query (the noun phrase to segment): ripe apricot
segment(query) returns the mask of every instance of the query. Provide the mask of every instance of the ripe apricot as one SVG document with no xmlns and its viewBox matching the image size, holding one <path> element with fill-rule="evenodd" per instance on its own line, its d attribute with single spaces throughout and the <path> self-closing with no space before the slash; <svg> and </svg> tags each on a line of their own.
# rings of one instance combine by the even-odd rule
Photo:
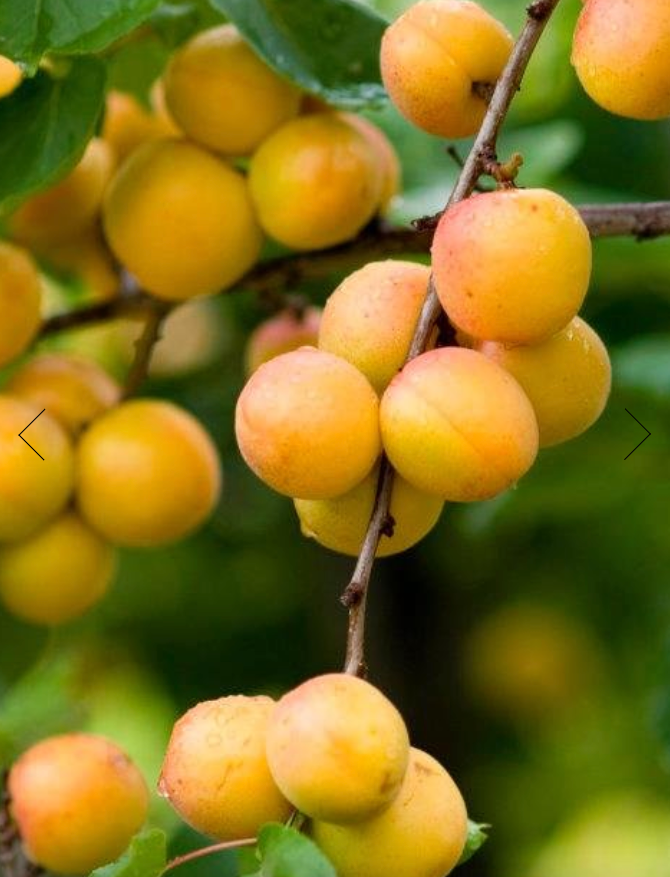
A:
<svg viewBox="0 0 670 877">
<path fill-rule="evenodd" d="M 148 807 L 148 791 L 142 775 L 121 749 L 109 740 L 92 734 L 72 733 L 47 738 L 27 750 L 12 767 L 8 782 L 12 808 L 27 854 L 35 863 L 51 871 L 62 874 L 83 875 L 118 858 L 145 821 Z"/>
<path fill-rule="evenodd" d="M 398 796 L 383 813 L 363 822 L 344 826 L 315 821 L 310 828 L 313 838 L 333 864 L 339 877 L 443 877 L 453 869 L 460 859 L 467 837 L 467 817 L 465 804 L 458 788 L 446 770 L 432 757 L 417 749 L 411 748 L 408 769 Z"/>
<path fill-rule="evenodd" d="M 364 680 L 345 674 L 327 674 L 309 680 L 288 693 L 280 700 L 270 718 L 267 731 L 267 753 L 270 770 L 279 788 L 297 809 L 313 818 L 346 823 L 364 819 L 388 806 L 398 793 L 408 764 L 409 745 L 406 727 L 399 712 L 381 692 Z"/>
<path fill-rule="evenodd" d="M 190 138 L 206 147 L 229 156 L 248 156 L 279 126 L 299 113 L 301 97 L 299 90 L 265 64 L 231 23 L 198 33 L 174 54 L 164 76 L 165 101 L 176 122 Z"/>
<path fill-rule="evenodd" d="M 6 391 L 35 405 L 40 409 L 44 408 L 69 431 L 75 434 L 97 417 L 115 405 L 120 397 L 120 388 L 117 382 L 95 362 L 69 354 L 45 354 L 38 355 L 13 374 L 6 386 Z"/>
<path fill-rule="evenodd" d="M 35 337 L 40 326 L 41 318 L 41 287 L 39 274 L 36 266 L 28 253 L 9 243 L 0 241 L 0 312 L 2 316 L 0 323 L 0 367 L 22 354 Z"/>
<path fill-rule="evenodd" d="M 274 489 L 289 496 L 310 499 L 321 499 L 341 495 L 351 489 L 370 472 L 381 450 L 378 417 L 378 400 L 370 384 L 350 363 L 331 354 L 307 347 L 277 357 L 261 366 L 250 378 L 238 399 L 235 426 L 238 445 L 245 460 L 258 477 Z"/>
<path fill-rule="evenodd" d="M 639 120 L 656 120 L 670 116 L 670 8 L 665 0 L 647 0 L 641 3 L 631 3 L 626 0 L 585 0 L 575 31 L 572 55 L 572 61 L 582 85 L 591 98 L 602 107 L 615 114 Z"/>
<path fill-rule="evenodd" d="M 265 751 L 268 722 L 275 705 L 270 697 L 227 696 L 219 699 L 200 703 L 191 709 L 176 723 L 170 739 L 159 782 L 159 790 L 186 822 L 199 831 L 221 841 L 231 841 L 255 836 L 262 825 L 269 821 L 284 822 L 291 813 L 291 805 L 281 794 L 270 774 Z"/>
<path fill-rule="evenodd" d="M 301 315 L 290 309 L 284 310 L 259 325 L 248 338 L 245 354 L 246 373 L 250 375 L 266 362 L 281 354 L 295 350 L 303 346 L 317 346 L 318 336 L 322 313 L 321 308 L 309 307 Z"/>
<path fill-rule="evenodd" d="M 475 338 L 518 344 L 532 344 L 543 340 L 564 328 L 577 313 L 585 297 L 591 273 L 591 245 L 588 231 L 577 210 L 560 196 L 546 189 L 517 189 L 480 194 L 461 202 L 445 212 L 437 228 L 432 249 L 432 262 L 437 294 L 450 319 L 457 327 Z"/>
<path fill-rule="evenodd" d="M 300 521 L 302 533 L 328 548 L 348 555 L 357 556 L 360 552 L 372 513 L 377 490 L 378 472 L 377 468 L 358 485 L 345 495 L 327 500 L 295 500 L 295 507 Z M 379 557 L 389 556 L 406 550 L 422 540 L 437 523 L 444 504 L 440 498 L 417 489 L 396 474 L 391 498 L 390 513 L 394 523 L 392 536 L 382 535 L 376 554 Z"/>
<path fill-rule="evenodd" d="M 540 448 L 564 442 L 583 433 L 598 419 L 606 404 L 611 386 L 611 367 L 606 348 L 596 332 L 579 317 L 575 317 L 565 329 L 540 344 L 531 346 L 506 346 L 496 342 L 483 342 L 479 348 L 482 353 L 510 373 L 520 384 L 533 406 L 538 422 Z"/>
<path fill-rule="evenodd" d="M 148 143 L 138 149 L 123 166 L 110 185 L 104 204 L 104 224 L 108 243 L 119 260 L 138 280 L 143 287 L 158 297 L 170 300 L 185 300 L 196 296 L 212 294 L 233 284 L 249 269 L 259 255 L 262 239 L 252 208 L 245 179 L 222 160 L 186 140 L 164 139 Z"/>
<path fill-rule="evenodd" d="M 17 88 L 22 79 L 22 73 L 19 67 L 7 57 L 0 55 L 0 98 L 7 96 Z"/>
<path fill-rule="evenodd" d="M 167 377 L 180 376 L 203 369 L 213 364 L 219 356 L 226 345 L 228 328 L 223 318 L 216 299 L 200 298 L 183 304 L 171 310 L 163 325 L 162 336 L 154 348 L 149 371 L 150 376 Z M 139 333 L 136 323 L 132 328 L 136 339 Z"/>
<path fill-rule="evenodd" d="M 502 72 L 511 52 L 513 41 L 504 26 L 477 4 L 468 0 L 421 0 L 406 11 L 388 28 L 382 40 L 381 67 L 384 84 L 395 106 L 413 124 L 429 133 L 443 137 L 454 138 L 473 135 L 479 129 L 487 108 L 487 96 Z"/>
<path fill-rule="evenodd" d="M 424 354 L 411 361 L 390 384 L 381 401 L 381 428 L 384 447 L 394 467 L 403 477 L 417 488 L 452 501 L 471 501 L 491 498 L 514 484 L 532 466 L 538 450 L 538 426 L 532 407 L 520 386 L 507 372 L 476 351 L 454 348 L 442 348 Z"/>
<path fill-rule="evenodd" d="M 346 113 L 342 116 L 361 133 L 368 141 L 376 153 L 380 165 L 382 176 L 382 184 L 379 211 L 382 215 L 387 213 L 394 199 L 398 194 L 401 188 L 402 172 L 400 160 L 393 145 L 383 130 L 366 118 L 353 113 Z"/>
<path fill-rule="evenodd" d="M 102 137 L 111 147 L 120 164 L 141 145 L 146 142 L 161 137 L 176 136 L 180 132 L 165 113 L 154 112 L 152 108 L 145 108 L 133 95 L 119 91 L 110 91 L 107 96 L 104 120 L 102 128 Z"/>
<path fill-rule="evenodd" d="M 10 611 L 26 621 L 49 626 L 62 624 L 80 616 L 99 601 L 106 593 L 111 582 L 115 566 L 114 550 L 73 512 L 67 512 L 52 521 L 28 539 L 4 547 L 0 553 L 0 597 Z"/>
<path fill-rule="evenodd" d="M 100 209 L 104 193 L 114 168 L 114 156 L 108 144 L 100 138 L 93 138 L 89 143 L 80 161 L 68 175 L 54 186 L 33 196 L 15 211 L 10 218 L 8 225 L 10 235 L 13 239 L 37 252 L 52 245 L 69 241 L 78 236 L 93 223 Z"/>
<path fill-rule="evenodd" d="M 342 243 L 354 237 L 374 215 L 380 203 L 382 191 L 382 171 L 375 151 L 366 137 L 335 113 L 319 113 L 298 118 L 283 125 L 262 144 L 251 160 L 249 181 L 251 193 L 263 228 L 271 236 L 284 245 L 299 250 L 320 249 Z"/>
<path fill-rule="evenodd" d="M 173 404 L 157 400 L 143 399 L 125 402 L 96 420 L 83 436 L 78 449 L 78 474 L 77 497 L 82 514 L 92 526 L 112 543 L 127 546 L 147 546 L 165 544 L 181 539 L 203 524 L 212 511 L 219 497 L 221 482 L 220 466 L 215 446 L 202 426 L 192 415 Z"/>
<path fill-rule="evenodd" d="M 397 259 L 369 263 L 346 278 L 328 299 L 324 311 L 319 334 L 319 348 L 342 357 L 357 367 L 368 379 L 377 392 L 381 394 L 404 364 L 424 300 L 427 295 L 430 271 L 426 266 Z"/>
<path fill-rule="evenodd" d="M 74 454 L 69 438 L 61 426 L 46 411 L 40 415 L 40 409 L 29 403 L 6 395 L 0 395 L 0 542 L 10 542 L 24 539 L 36 532 L 63 509 L 71 495 L 74 485 Z M 23 431 L 25 441 L 18 437 Z M 35 451 L 43 456 L 41 461 Z M 29 430 L 25 429 L 34 420 Z"/>
</svg>

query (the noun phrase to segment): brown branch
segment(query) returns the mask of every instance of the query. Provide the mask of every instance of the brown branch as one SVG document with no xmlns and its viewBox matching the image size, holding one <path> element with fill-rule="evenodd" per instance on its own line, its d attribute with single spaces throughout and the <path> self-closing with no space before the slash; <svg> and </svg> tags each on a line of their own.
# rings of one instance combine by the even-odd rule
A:
<svg viewBox="0 0 670 877">
<path fill-rule="evenodd" d="M 582 205 L 578 208 L 590 232 L 592 238 L 623 236 L 634 236 L 639 240 L 655 238 L 670 233 L 670 201 L 634 203 L 623 203 L 607 205 Z"/>
<path fill-rule="evenodd" d="M 255 838 L 246 838 L 238 840 L 219 843 L 194 850 L 190 852 L 174 858 L 165 867 L 162 874 L 195 860 L 220 852 L 238 849 L 253 846 L 257 843 L 257 839 Z"/>
<path fill-rule="evenodd" d="M 468 197 L 473 193 L 487 162 L 497 161 L 496 150 L 497 139 L 512 101 L 519 87 L 531 56 L 544 29 L 559 0 L 536 0 L 528 8 L 528 18 L 520 36 L 515 44 L 509 60 L 495 87 L 485 118 L 449 199 L 447 207 Z M 344 594 L 345 604 L 355 594 L 355 601 L 350 605 L 345 672 L 358 675 L 365 672 L 365 610 L 373 566 L 378 545 L 388 521 L 394 473 L 392 467 L 384 461 L 381 469 L 376 500 L 370 522 L 352 579 Z M 422 353 L 441 310 L 431 275 L 426 298 L 407 357 L 408 362 Z"/>
<path fill-rule="evenodd" d="M 136 350 L 134 359 L 129 370 L 123 389 L 122 398 L 127 399 L 135 395 L 147 377 L 151 360 L 156 343 L 160 340 L 162 328 L 164 321 L 173 307 L 172 303 L 168 303 L 154 299 L 145 304 L 146 322 L 142 333 L 135 345 Z"/>
</svg>

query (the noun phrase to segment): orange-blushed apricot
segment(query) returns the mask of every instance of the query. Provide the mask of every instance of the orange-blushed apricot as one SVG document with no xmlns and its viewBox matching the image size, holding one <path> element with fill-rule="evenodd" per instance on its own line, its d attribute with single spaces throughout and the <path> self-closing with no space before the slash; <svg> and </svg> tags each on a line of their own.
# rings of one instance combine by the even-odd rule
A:
<svg viewBox="0 0 670 877">
<path fill-rule="evenodd" d="M 0 367 L 6 364 L 24 352 L 36 336 L 40 326 L 42 298 L 40 277 L 35 263 L 27 252 L 7 242 L 0 241 L 0 355 Z"/>
<path fill-rule="evenodd" d="M 394 147 L 387 135 L 382 129 L 366 118 L 353 113 L 344 113 L 343 117 L 366 137 L 376 154 L 380 163 L 382 174 L 382 185 L 379 212 L 383 215 L 387 213 L 394 199 L 400 191 L 402 179 L 402 170 L 400 160 Z"/>
<path fill-rule="evenodd" d="M 245 362 L 247 374 L 251 375 L 261 365 L 277 356 L 297 349 L 303 346 L 317 346 L 322 310 L 316 307 L 308 307 L 302 314 L 288 308 L 261 323 L 250 335 L 245 349 Z"/>
<path fill-rule="evenodd" d="M 22 80 L 22 73 L 18 65 L 5 56 L 0 55 L 0 99 L 12 93 L 18 86 Z"/>
</svg>

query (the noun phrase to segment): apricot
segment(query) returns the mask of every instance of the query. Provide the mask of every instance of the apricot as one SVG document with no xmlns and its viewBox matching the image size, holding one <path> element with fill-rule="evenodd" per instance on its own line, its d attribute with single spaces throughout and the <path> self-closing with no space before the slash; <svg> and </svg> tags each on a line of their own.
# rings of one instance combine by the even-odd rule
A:
<svg viewBox="0 0 670 877">
<path fill-rule="evenodd" d="M 165 99 L 170 112 L 180 127 L 192 140 L 215 151 L 231 156 L 250 155 L 272 132 L 299 112 L 301 95 L 298 89 L 267 66 L 243 38 L 233 24 L 226 24 L 203 31 L 192 38 L 174 54 L 164 76 Z"/>
<path fill-rule="evenodd" d="M 228 696 L 219 699 L 200 703 L 191 709 L 176 723 L 170 739 L 159 782 L 159 790 L 186 822 L 199 831 L 221 841 L 232 841 L 255 836 L 262 825 L 270 821 L 283 822 L 290 816 L 291 806 L 278 789 L 270 773 L 265 752 L 268 723 L 276 703 L 269 697 Z"/>
<path fill-rule="evenodd" d="M 142 775 L 121 749 L 109 740 L 92 734 L 72 733 L 47 738 L 27 750 L 12 767 L 8 782 L 13 814 L 29 858 L 41 867 L 60 874 L 83 875 L 118 858 L 145 821 L 148 807 L 148 791 Z"/>
<path fill-rule="evenodd" d="M 500 367 L 476 351 L 454 348 L 442 348 L 424 354 L 411 361 L 390 384 L 381 401 L 381 428 L 384 447 L 395 469 L 416 488 L 452 501 L 470 501 L 488 499 L 510 487 L 528 471 L 535 459 L 538 448 L 538 426 L 531 404 L 516 380 Z"/>
<path fill-rule="evenodd" d="M 170 120 L 166 113 L 160 113 L 143 106 L 133 95 L 119 91 L 110 91 L 107 96 L 104 120 L 102 128 L 102 137 L 111 147 L 119 163 L 123 161 L 145 142 L 162 137 L 177 136 L 179 132 L 176 126 Z"/>
<path fill-rule="evenodd" d="M 22 79 L 22 73 L 20 68 L 15 63 L 5 56 L 0 55 L 0 99 L 13 92 L 19 85 Z"/>
<path fill-rule="evenodd" d="M 324 499 L 344 494 L 361 481 L 371 470 L 381 450 L 378 417 L 378 400 L 368 381 L 348 362 L 331 354 L 307 347 L 277 357 L 261 366 L 250 378 L 238 399 L 235 426 L 238 445 L 245 461 L 261 480 L 280 493 L 304 499 Z"/>
<path fill-rule="evenodd" d="M 432 263 L 437 294 L 450 319 L 457 327 L 475 338 L 517 344 L 531 344 L 544 340 L 564 328 L 577 313 L 585 297 L 591 273 L 591 245 L 588 231 L 577 210 L 557 194 L 545 189 L 516 189 L 480 194 L 459 203 L 445 212 L 437 228 L 432 249 Z"/>
<path fill-rule="evenodd" d="M 338 877 L 443 877 L 453 869 L 460 859 L 465 846 L 468 824 L 465 804 L 458 788 L 446 770 L 431 756 L 413 747 L 410 751 L 409 765 L 399 794 L 389 807 L 380 814 L 366 821 L 351 825 L 336 825 L 321 821 L 314 822 L 310 830 L 313 838 L 335 867 Z"/>
<path fill-rule="evenodd" d="M 281 243 L 296 250 L 313 250 L 333 246 L 353 238 L 374 215 L 381 201 L 383 180 L 378 157 L 368 138 L 334 113 L 321 113 L 301 117 L 286 123 L 266 140 L 252 158 L 249 178 L 251 194 L 262 226 L 267 233 Z"/>
<path fill-rule="evenodd" d="M 519 383 L 531 402 L 538 422 L 540 448 L 564 442 L 583 433 L 598 419 L 606 404 L 611 387 L 611 366 L 605 346 L 595 331 L 579 317 L 575 317 L 566 328 L 546 341 L 534 346 L 506 346 L 496 342 L 483 342 L 479 349 L 489 359 L 508 371 Z"/>
<path fill-rule="evenodd" d="M 232 285 L 251 267 L 259 255 L 262 239 L 252 208 L 245 179 L 227 164 L 199 147 L 184 140 L 164 139 L 148 143 L 138 149 L 123 166 L 110 185 L 105 201 L 103 214 L 105 231 L 109 245 L 119 260 L 138 280 L 143 287 L 158 297 L 169 300 L 185 300 L 196 296 L 212 294 Z"/>
<path fill-rule="evenodd" d="M 70 497 L 74 486 L 74 454 L 69 438 L 61 426 L 46 411 L 40 415 L 40 409 L 24 401 L 0 394 L 0 542 L 10 542 L 25 539 L 35 533 L 63 509 Z M 18 435 L 23 432 L 25 441 Z"/>
<path fill-rule="evenodd" d="M 2 316 L 0 323 L 0 367 L 6 364 L 24 352 L 36 336 L 40 326 L 42 297 L 40 279 L 36 265 L 28 253 L 9 243 L 0 241 L 0 312 Z"/>
<path fill-rule="evenodd" d="M 382 393 L 404 364 L 424 300 L 427 296 L 430 271 L 426 266 L 405 261 L 387 260 L 369 263 L 346 278 L 330 296 L 325 306 L 319 334 L 319 348 L 342 357 L 357 367 L 368 379 L 378 393 Z"/>
<path fill-rule="evenodd" d="M 572 54 L 572 61 L 582 85 L 590 97 L 603 108 L 618 115 L 640 120 L 657 120 L 670 116 L 670 8 L 665 0 L 645 0 L 641 3 L 631 3 L 626 0 L 586 0 L 575 30 Z"/>
<path fill-rule="evenodd" d="M 169 377 L 181 376 L 210 366 L 220 355 L 226 344 L 227 326 L 215 299 L 201 298 L 185 303 L 171 310 L 164 323 L 161 338 L 154 348 L 149 371 L 150 376 Z M 133 326 L 135 341 L 141 331 L 135 322 Z"/>
<path fill-rule="evenodd" d="M 112 543 L 127 546 L 147 546 L 167 544 L 183 538 L 202 525 L 211 513 L 219 497 L 221 485 L 220 464 L 215 446 L 202 426 L 192 415 L 173 404 L 157 400 L 144 399 L 125 402 L 97 419 L 83 435 L 78 450 L 78 503 L 83 516 L 95 529 Z"/>
<path fill-rule="evenodd" d="M 44 408 L 70 432 L 76 434 L 93 420 L 118 403 L 121 391 L 120 386 L 106 371 L 94 362 L 71 354 L 45 354 L 38 355 L 13 374 L 6 386 L 6 391 L 35 405 L 40 409 Z"/>
<path fill-rule="evenodd" d="M 402 178 L 402 170 L 400 160 L 393 145 L 383 130 L 367 119 L 353 113 L 346 113 L 342 116 L 366 138 L 376 153 L 380 165 L 382 176 L 382 184 L 379 211 L 383 216 L 387 213 L 394 199 L 400 191 Z"/>
<path fill-rule="evenodd" d="M 246 373 L 250 375 L 266 362 L 281 354 L 290 352 L 304 346 L 316 346 L 322 314 L 321 308 L 309 307 L 300 315 L 294 310 L 286 309 L 260 324 L 249 336 L 245 353 Z"/>
<path fill-rule="evenodd" d="M 329 549 L 356 557 L 360 552 L 372 513 L 377 489 L 378 469 L 374 469 L 359 485 L 345 495 L 327 500 L 295 500 L 295 507 L 300 521 L 302 533 Z M 392 536 L 382 535 L 376 554 L 379 558 L 389 556 L 406 550 L 422 540 L 433 528 L 439 519 L 444 503 L 440 498 L 417 489 L 399 476 L 395 476 L 391 499 L 390 513 L 394 523 Z"/>
<path fill-rule="evenodd" d="M 282 697 L 270 717 L 267 732 L 267 754 L 270 770 L 281 791 L 298 810 L 313 818 L 346 823 L 362 820 L 388 806 L 398 793 L 408 765 L 409 745 L 406 727 L 399 712 L 379 690 L 364 680 L 345 674 L 329 674 L 310 679 Z"/>
<path fill-rule="evenodd" d="M 65 512 L 28 539 L 4 547 L 0 554 L 0 598 L 11 612 L 26 621 L 43 625 L 59 625 L 78 617 L 102 599 L 111 583 L 115 567 L 115 555 L 111 546 L 95 533 L 74 512 Z"/>
<path fill-rule="evenodd" d="M 52 245 L 69 241 L 78 236 L 93 223 L 101 207 L 104 193 L 114 168 L 114 156 L 108 144 L 100 138 L 92 138 L 79 162 L 60 182 L 48 189 L 33 196 L 15 211 L 9 219 L 8 227 L 11 238 L 37 252 Z"/>
<path fill-rule="evenodd" d="M 121 286 L 117 267 L 102 235 L 101 231 L 96 222 L 71 240 L 57 244 L 43 245 L 38 248 L 40 258 L 55 272 L 72 275 L 80 280 L 87 288 L 89 301 L 107 301 L 116 297 Z"/>
<path fill-rule="evenodd" d="M 513 44 L 512 38 L 504 26 L 477 4 L 468 0 L 421 0 L 406 11 L 387 29 L 383 38 L 380 57 L 383 82 L 393 103 L 408 121 L 427 132 L 441 137 L 458 138 L 475 134 L 482 123 L 487 107 L 487 98 L 509 59 Z"/>
</svg>

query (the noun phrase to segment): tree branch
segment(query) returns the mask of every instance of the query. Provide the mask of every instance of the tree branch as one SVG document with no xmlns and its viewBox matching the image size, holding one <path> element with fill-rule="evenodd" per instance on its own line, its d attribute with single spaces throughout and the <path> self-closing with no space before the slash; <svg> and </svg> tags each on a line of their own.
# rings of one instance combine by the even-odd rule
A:
<svg viewBox="0 0 670 877">
<path fill-rule="evenodd" d="M 527 8 L 528 18 L 494 91 L 484 120 L 448 202 L 449 206 L 469 197 L 473 192 L 488 163 L 497 161 L 496 148 L 498 136 L 512 101 L 518 89 L 532 54 L 545 27 L 559 0 L 536 0 Z M 394 474 L 391 466 L 384 461 L 381 469 L 376 500 L 370 522 L 352 579 L 343 596 L 344 601 L 350 605 L 345 672 L 358 675 L 365 673 L 365 612 L 372 570 L 378 545 L 388 521 Z M 408 363 L 424 350 L 432 328 L 441 310 L 431 275 L 426 298 L 407 357 Z M 354 602 L 350 602 L 352 595 L 356 595 Z"/>
<path fill-rule="evenodd" d="M 147 377 L 153 352 L 156 344 L 160 339 L 164 321 L 173 307 L 172 303 L 163 302 L 153 298 L 150 302 L 145 303 L 146 320 L 143 332 L 135 344 L 135 356 L 124 385 L 122 399 L 127 399 L 135 395 Z"/>
</svg>

